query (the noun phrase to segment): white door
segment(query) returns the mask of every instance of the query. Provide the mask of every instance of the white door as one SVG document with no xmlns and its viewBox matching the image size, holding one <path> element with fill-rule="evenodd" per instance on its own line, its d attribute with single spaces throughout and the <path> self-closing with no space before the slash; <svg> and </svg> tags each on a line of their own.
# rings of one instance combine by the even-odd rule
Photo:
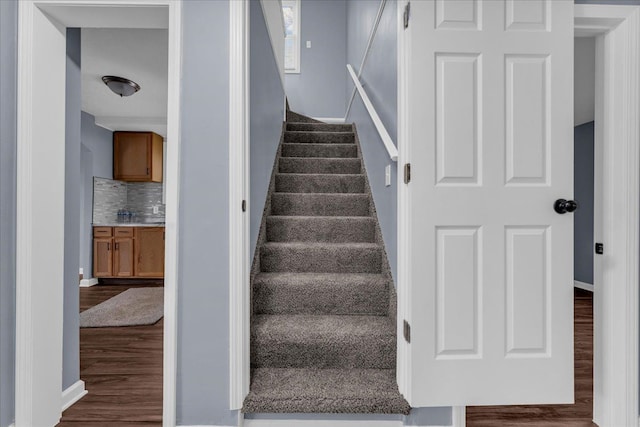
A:
<svg viewBox="0 0 640 427">
<path fill-rule="evenodd" d="M 405 34 L 408 39 L 408 160 L 411 164 L 411 180 L 408 185 L 410 238 L 408 317 L 411 328 L 408 398 L 413 406 L 481 405 L 573 402 L 573 215 L 554 212 L 554 201 L 573 197 L 573 0 L 420 1 L 410 3 L 410 22 Z"/>
</svg>

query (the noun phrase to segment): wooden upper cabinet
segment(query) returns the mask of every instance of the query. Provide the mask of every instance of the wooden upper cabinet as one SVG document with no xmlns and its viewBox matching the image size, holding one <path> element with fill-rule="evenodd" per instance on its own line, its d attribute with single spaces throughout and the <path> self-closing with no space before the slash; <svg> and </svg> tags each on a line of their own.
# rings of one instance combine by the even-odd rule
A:
<svg viewBox="0 0 640 427">
<path fill-rule="evenodd" d="M 162 182 L 163 178 L 163 138 L 159 135 L 152 132 L 133 132 L 117 131 L 113 133 L 113 164 L 114 180 L 137 182 Z"/>
</svg>

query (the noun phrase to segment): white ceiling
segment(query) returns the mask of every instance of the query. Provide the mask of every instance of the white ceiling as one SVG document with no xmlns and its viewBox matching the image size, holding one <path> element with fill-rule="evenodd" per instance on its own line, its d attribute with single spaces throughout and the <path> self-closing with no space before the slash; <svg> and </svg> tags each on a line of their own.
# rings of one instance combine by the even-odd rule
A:
<svg viewBox="0 0 640 427">
<path fill-rule="evenodd" d="M 120 130 L 152 131 L 166 137 L 168 67 L 168 31 L 164 29 L 106 29 L 82 28 L 81 35 L 82 110 L 96 116 L 96 124 L 115 131 Z M 122 98 L 112 92 L 100 79 L 104 74 L 124 77 L 132 80 L 141 86 L 141 90 L 132 96 Z"/>
</svg>

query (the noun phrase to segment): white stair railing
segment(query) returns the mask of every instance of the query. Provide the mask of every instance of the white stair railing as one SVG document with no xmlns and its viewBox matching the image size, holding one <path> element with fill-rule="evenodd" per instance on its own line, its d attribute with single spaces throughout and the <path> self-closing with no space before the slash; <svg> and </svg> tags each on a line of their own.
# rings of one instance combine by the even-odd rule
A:
<svg viewBox="0 0 640 427">
<path fill-rule="evenodd" d="M 397 161 L 398 155 L 398 151 L 394 143 L 381 120 L 367 94 L 361 84 L 359 79 L 351 65 L 347 63 L 347 68 L 355 85 L 355 87 L 361 98 L 381 138 L 392 161 Z"/>
</svg>

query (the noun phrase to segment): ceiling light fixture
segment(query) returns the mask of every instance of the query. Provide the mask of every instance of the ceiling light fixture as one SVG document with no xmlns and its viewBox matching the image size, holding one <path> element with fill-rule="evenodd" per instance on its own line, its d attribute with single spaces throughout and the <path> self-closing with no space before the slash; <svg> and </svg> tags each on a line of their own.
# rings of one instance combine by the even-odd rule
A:
<svg viewBox="0 0 640 427">
<path fill-rule="evenodd" d="M 121 96 L 128 96 L 132 95 L 140 90 L 141 88 L 138 84 L 128 79 L 122 77 L 112 76 L 103 76 L 102 81 L 115 93 Z"/>
</svg>

